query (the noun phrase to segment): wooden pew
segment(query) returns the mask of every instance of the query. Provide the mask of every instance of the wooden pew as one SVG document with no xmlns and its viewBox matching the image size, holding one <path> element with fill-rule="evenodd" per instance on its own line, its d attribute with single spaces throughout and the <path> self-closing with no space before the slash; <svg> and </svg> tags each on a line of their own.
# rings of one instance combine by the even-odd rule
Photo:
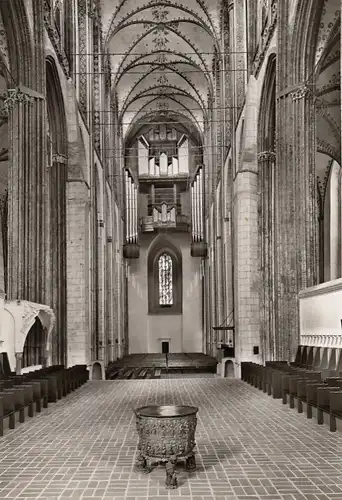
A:
<svg viewBox="0 0 342 500">
<path fill-rule="evenodd" d="M 148 370 L 145 368 L 141 370 L 139 370 L 138 378 L 140 379 L 144 379 L 146 376 Z"/>
<path fill-rule="evenodd" d="M 336 421 L 336 419 L 342 419 L 342 390 L 337 391 L 339 390 L 335 390 L 330 392 L 329 395 L 329 402 L 330 424 L 330 431 L 332 432 L 336 432 L 337 428 Z"/>
<path fill-rule="evenodd" d="M 294 408 L 294 403 L 297 398 L 298 394 L 298 386 L 300 387 L 308 381 L 322 382 L 322 381 L 320 372 L 310 371 L 302 373 L 298 373 L 294 376 L 289 378 L 289 402 L 290 408 Z"/>
<path fill-rule="evenodd" d="M 317 387 L 317 422 L 320 426 L 324 424 L 324 413 L 330 415 L 330 395 L 341 390 L 339 387 L 332 387 L 327 386 L 325 387 Z"/>
<path fill-rule="evenodd" d="M 312 417 L 312 411 L 313 407 L 317 407 L 317 391 L 319 387 L 326 387 L 326 384 L 322 383 L 312 382 L 313 383 L 308 383 L 306 386 L 306 394 L 307 414 L 307 418 L 311 419 Z"/>
<path fill-rule="evenodd" d="M 4 433 L 4 419 L 7 418 L 9 419 L 9 429 L 15 429 L 15 417 L 14 396 L 14 392 L 7 390 L 5 392 L 1 392 L 0 395 L 0 436 L 2 437 Z"/>
</svg>

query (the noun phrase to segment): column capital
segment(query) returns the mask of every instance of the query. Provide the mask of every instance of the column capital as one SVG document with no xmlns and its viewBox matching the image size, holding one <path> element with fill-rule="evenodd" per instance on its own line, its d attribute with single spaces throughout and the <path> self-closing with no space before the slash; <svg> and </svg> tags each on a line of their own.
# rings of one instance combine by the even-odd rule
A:
<svg viewBox="0 0 342 500">
<path fill-rule="evenodd" d="M 312 92 L 310 88 L 305 84 L 303 85 L 302 85 L 290 93 L 290 97 L 291 97 L 293 101 L 301 100 L 301 99 L 309 97 L 312 95 Z"/>
<path fill-rule="evenodd" d="M 259 152 L 257 155 L 258 162 L 266 162 L 266 161 L 270 162 L 275 163 L 276 159 L 276 153 L 273 151 L 262 151 L 264 152 Z"/>
<path fill-rule="evenodd" d="M 53 163 L 67 164 L 67 160 L 66 156 L 63 155 L 58 153 L 54 153 L 52 156 L 52 159 Z"/>
<path fill-rule="evenodd" d="M 15 105 L 17 103 L 26 103 L 31 104 L 34 102 L 34 98 L 27 93 L 23 91 L 18 87 L 16 88 L 7 90 L 7 96 L 4 101 L 4 108 L 8 111 L 12 109 Z"/>
</svg>

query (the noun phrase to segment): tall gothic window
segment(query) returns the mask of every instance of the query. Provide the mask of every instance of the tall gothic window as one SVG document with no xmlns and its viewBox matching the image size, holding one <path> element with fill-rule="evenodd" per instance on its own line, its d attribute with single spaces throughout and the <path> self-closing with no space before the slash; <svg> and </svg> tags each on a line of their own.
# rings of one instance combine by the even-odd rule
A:
<svg viewBox="0 0 342 500">
<path fill-rule="evenodd" d="M 149 252 L 147 265 L 148 283 L 148 310 L 149 314 L 182 314 L 182 255 L 178 248 L 173 245 L 167 238 L 159 237 Z"/>
<path fill-rule="evenodd" d="M 173 302 L 173 278 L 172 259 L 170 255 L 164 252 L 158 259 L 159 283 L 159 305 L 163 307 L 168 306 L 172 306 Z"/>
</svg>

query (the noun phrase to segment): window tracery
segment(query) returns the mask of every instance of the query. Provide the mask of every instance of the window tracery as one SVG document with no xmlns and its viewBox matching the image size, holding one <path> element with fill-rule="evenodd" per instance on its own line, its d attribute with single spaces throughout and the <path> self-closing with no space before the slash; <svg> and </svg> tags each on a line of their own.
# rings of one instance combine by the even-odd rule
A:
<svg viewBox="0 0 342 500">
<path fill-rule="evenodd" d="M 170 255 L 164 252 L 158 259 L 159 283 L 159 306 L 171 306 L 173 303 L 173 278 L 172 259 Z"/>
<path fill-rule="evenodd" d="M 149 253 L 148 258 L 148 308 L 149 314 L 182 314 L 182 256 L 178 249 L 168 242 L 164 245 L 161 239 L 160 244 L 157 243 Z"/>
</svg>

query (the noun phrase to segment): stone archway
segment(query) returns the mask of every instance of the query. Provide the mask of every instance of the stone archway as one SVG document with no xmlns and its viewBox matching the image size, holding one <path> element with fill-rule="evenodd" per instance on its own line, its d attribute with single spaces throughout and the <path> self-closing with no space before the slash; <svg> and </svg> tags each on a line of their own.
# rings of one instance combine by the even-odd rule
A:
<svg viewBox="0 0 342 500">
<path fill-rule="evenodd" d="M 16 372 L 20 375 L 23 365 L 23 356 L 25 343 L 28 335 L 31 329 L 38 319 L 44 332 L 44 348 L 42 348 L 40 356 L 41 360 L 40 364 L 50 366 L 52 363 L 52 332 L 54 328 L 56 319 L 54 312 L 49 306 L 26 301 L 10 301 L 4 303 L 4 312 L 9 314 L 13 320 L 10 324 L 2 313 L 0 317 L 0 329 L 6 328 L 12 330 L 6 332 L 6 336 L 14 338 L 14 343 L 6 343 L 14 351 L 8 353 L 10 360 L 16 358 Z"/>
<path fill-rule="evenodd" d="M 235 378 L 235 375 L 234 364 L 233 360 L 227 360 L 224 365 L 225 374 L 224 372 L 225 379 L 226 378 Z"/>
<path fill-rule="evenodd" d="M 33 324 L 27 334 L 23 348 L 22 363 L 22 372 L 24 368 L 40 367 L 45 364 L 46 332 L 43 326 L 38 315 Z"/>
<path fill-rule="evenodd" d="M 235 358 L 231 358 L 223 357 L 219 365 L 218 366 L 218 372 L 217 372 L 221 378 L 240 378 L 239 367 L 236 363 Z"/>
<path fill-rule="evenodd" d="M 96 380 L 105 380 L 105 372 L 104 363 L 99 361 L 94 361 L 96 362 L 91 363 L 89 367 L 89 380 L 93 381 Z"/>
</svg>

